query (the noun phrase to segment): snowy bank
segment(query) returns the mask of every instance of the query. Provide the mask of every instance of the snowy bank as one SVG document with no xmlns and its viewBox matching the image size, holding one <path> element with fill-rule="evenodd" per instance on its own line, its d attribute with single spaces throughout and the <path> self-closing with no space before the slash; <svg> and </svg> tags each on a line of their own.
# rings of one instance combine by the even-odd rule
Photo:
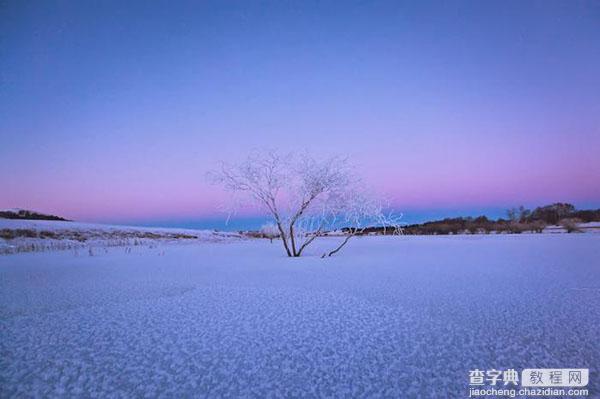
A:
<svg viewBox="0 0 600 399">
<path fill-rule="evenodd" d="M 122 246 L 155 245 L 167 243 L 178 243 L 219 242 L 241 238 L 238 234 L 201 230 L 158 228 L 107 225 L 61 221 L 30 220 L 0 219 L 0 254 L 56 250 L 76 250 L 87 249 L 93 252 L 94 248 L 102 248 L 116 246 Z"/>
</svg>

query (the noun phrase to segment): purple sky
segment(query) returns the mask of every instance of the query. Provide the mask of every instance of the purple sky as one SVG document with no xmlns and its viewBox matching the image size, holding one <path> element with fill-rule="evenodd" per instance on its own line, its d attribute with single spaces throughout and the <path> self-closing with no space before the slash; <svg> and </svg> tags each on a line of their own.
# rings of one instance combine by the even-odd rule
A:
<svg viewBox="0 0 600 399">
<path fill-rule="evenodd" d="M 23 207 L 88 221 L 142 221 L 213 217 L 226 196 L 206 182 L 204 173 L 221 159 L 234 161 L 253 148 L 307 149 L 318 154 L 349 154 L 361 168 L 363 176 L 405 213 L 442 209 L 467 210 L 495 209 L 522 204 L 533 206 L 564 200 L 582 207 L 600 207 L 600 3 L 583 1 L 413 2 L 138 2 L 12 2 L 0 4 L 0 208 Z"/>
</svg>

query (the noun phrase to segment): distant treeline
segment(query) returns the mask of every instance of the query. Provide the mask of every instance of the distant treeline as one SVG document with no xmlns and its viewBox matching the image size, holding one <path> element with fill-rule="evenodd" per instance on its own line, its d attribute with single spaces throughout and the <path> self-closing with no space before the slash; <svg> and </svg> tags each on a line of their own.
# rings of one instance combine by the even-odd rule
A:
<svg viewBox="0 0 600 399">
<path fill-rule="evenodd" d="M 495 220 L 488 219 L 486 216 L 449 218 L 441 220 L 409 225 L 402 228 L 404 234 L 415 235 L 441 235 L 467 233 L 475 234 L 482 233 L 513 233 L 534 232 L 541 233 L 547 225 L 561 225 L 568 233 L 579 231 L 578 224 L 596 221 L 600 221 L 600 209 L 594 210 L 576 210 L 572 204 L 564 203 L 557 203 L 536 208 L 532 211 L 522 207 L 507 210 L 507 219 L 502 218 Z M 389 229 L 385 230 L 381 227 L 372 227 L 364 230 L 363 234 L 375 233 L 380 234 L 390 234 Z"/>
<path fill-rule="evenodd" d="M 14 211 L 6 210 L 4 211 L 0 211 L 0 218 L 11 219 L 43 220 L 68 221 L 68 220 L 58 216 L 50 215 L 43 214 L 27 210 L 20 210 Z"/>
</svg>

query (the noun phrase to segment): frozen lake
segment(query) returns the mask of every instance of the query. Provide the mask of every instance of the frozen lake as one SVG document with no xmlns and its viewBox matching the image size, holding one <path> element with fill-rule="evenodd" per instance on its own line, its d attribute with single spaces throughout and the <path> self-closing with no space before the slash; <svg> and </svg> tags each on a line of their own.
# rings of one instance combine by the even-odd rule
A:
<svg viewBox="0 0 600 399">
<path fill-rule="evenodd" d="M 424 237 L 368 237 L 355 239 L 336 258 L 285 259 L 279 242 L 249 241 L 134 248 L 129 254 L 121 247 L 94 251 L 94 256 L 68 251 L 0 256 L 0 396 L 93 396 L 200 396 L 299 397 L 303 396 L 388 397 L 466 397 L 471 369 L 590 368 L 590 396 L 600 394 L 600 234 L 549 235 Z M 311 252 L 317 254 L 328 239 L 323 239 Z"/>
</svg>

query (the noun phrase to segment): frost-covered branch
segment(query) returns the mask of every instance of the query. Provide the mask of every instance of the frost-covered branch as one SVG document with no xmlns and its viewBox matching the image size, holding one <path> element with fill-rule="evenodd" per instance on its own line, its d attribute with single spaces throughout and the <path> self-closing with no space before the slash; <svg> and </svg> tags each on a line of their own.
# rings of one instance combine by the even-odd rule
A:
<svg viewBox="0 0 600 399">
<path fill-rule="evenodd" d="M 338 230 L 340 226 L 351 226 L 342 230 L 345 238 L 341 245 L 324 255 L 331 256 L 343 248 L 352 236 L 362 233 L 367 226 L 398 228 L 394 220 L 384 213 L 382 205 L 368 193 L 346 158 L 334 157 L 319 160 L 306 154 L 291 154 L 281 155 L 275 151 L 253 153 L 244 161 L 236 165 L 222 164 L 219 170 L 211 173 L 212 180 L 222 185 L 234 194 L 244 194 L 271 215 L 281 241 L 288 256 L 297 258 L 317 238 L 323 236 L 327 231 Z"/>
</svg>

